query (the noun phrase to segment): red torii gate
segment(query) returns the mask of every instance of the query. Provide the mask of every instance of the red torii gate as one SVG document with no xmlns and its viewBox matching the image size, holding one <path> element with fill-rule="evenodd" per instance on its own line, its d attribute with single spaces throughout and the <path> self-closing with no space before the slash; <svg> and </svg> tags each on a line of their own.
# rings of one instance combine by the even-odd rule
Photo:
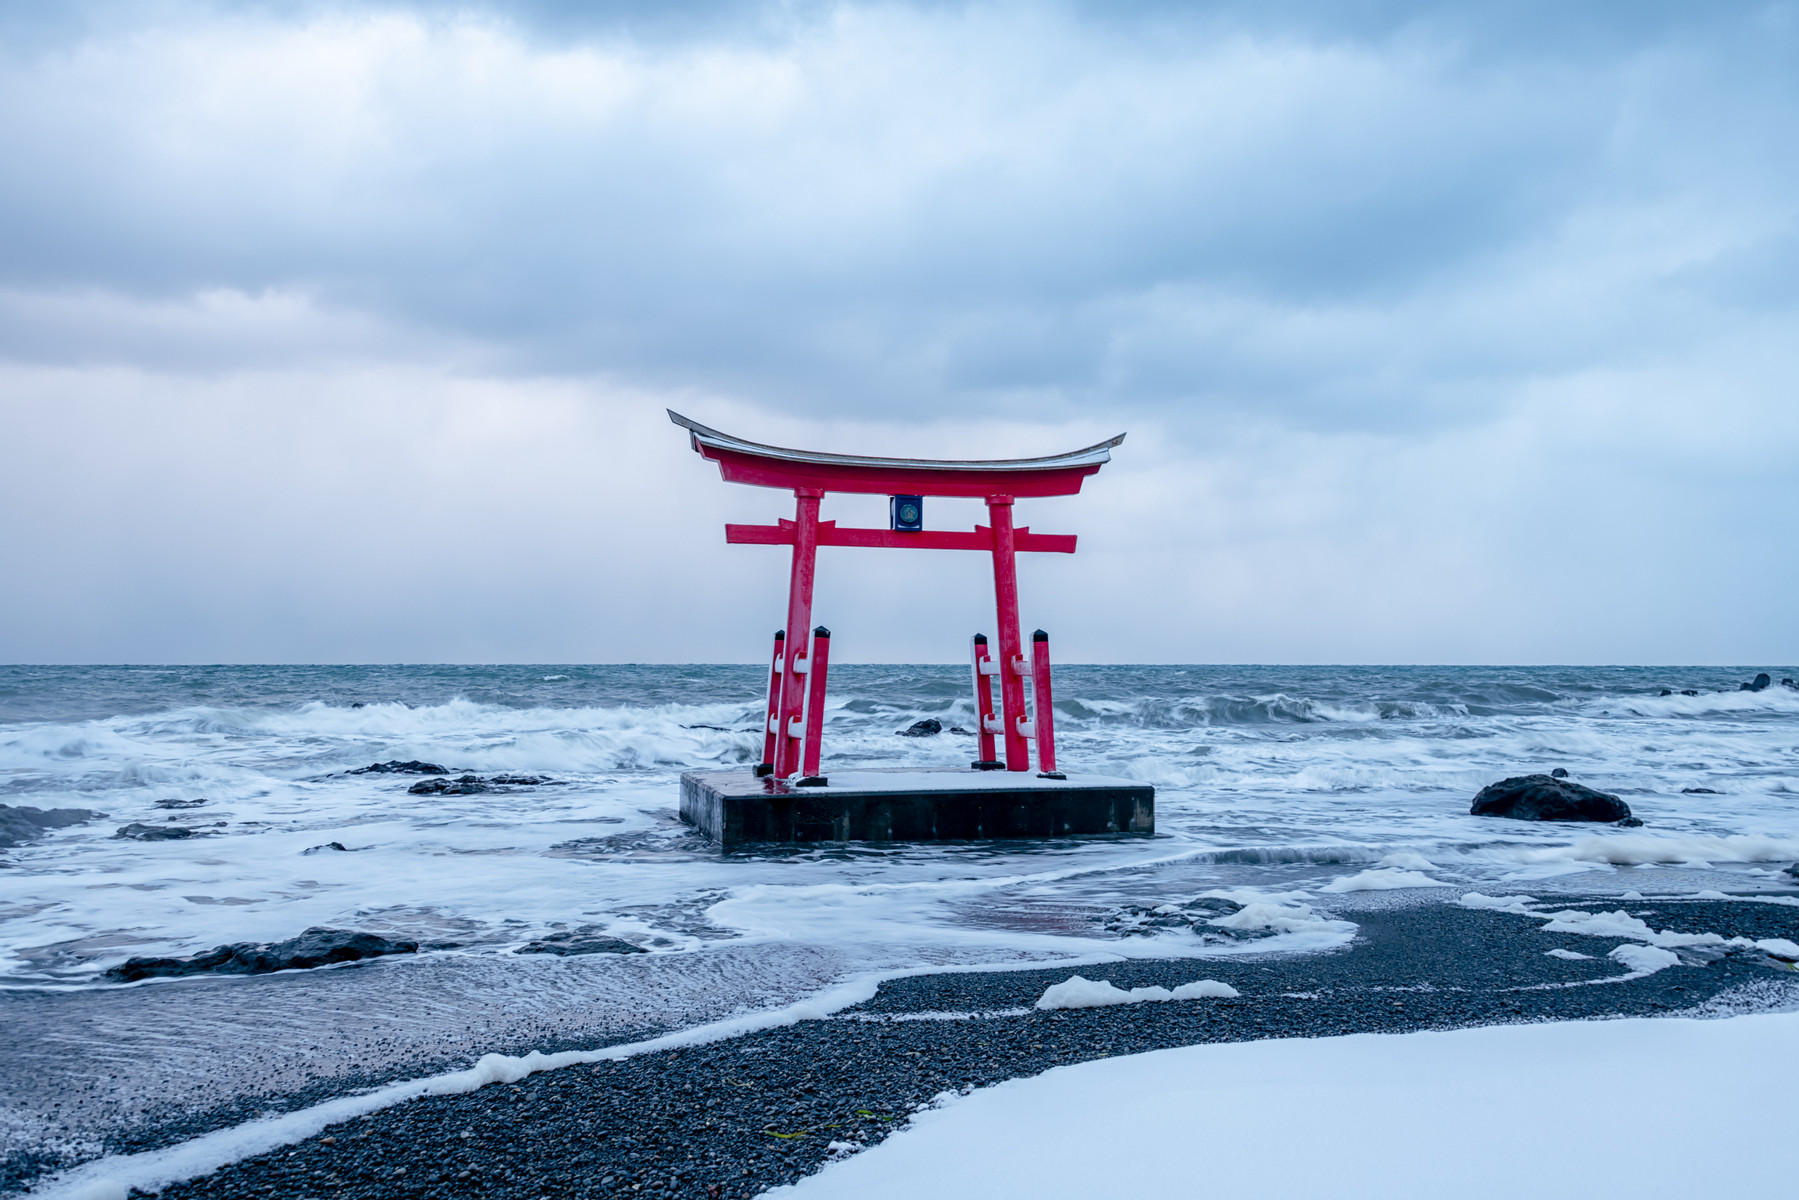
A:
<svg viewBox="0 0 1799 1200">
<path fill-rule="evenodd" d="M 972 550 L 992 554 L 999 647 L 998 661 L 989 659 L 985 636 L 974 635 L 973 662 L 980 754 L 976 768 L 1028 771 L 1031 739 L 1035 738 L 1041 775 L 1060 779 L 1056 771 L 1048 637 L 1041 629 L 1034 633 L 1032 654 L 1026 659 L 1021 638 L 1015 556 L 1020 551 L 1074 553 L 1076 536 L 1036 533 L 1013 524 L 1015 499 L 1075 494 L 1107 461 L 1124 434 L 1071 453 L 1024 459 L 959 461 L 888 458 L 813 452 L 771 446 L 733 437 L 668 410 L 669 419 L 689 432 L 692 448 L 717 464 L 725 481 L 794 491 L 796 517 L 770 525 L 726 524 L 726 543 L 793 546 L 786 628 L 775 633 L 763 759 L 757 773 L 805 785 L 826 783 L 817 771 L 830 632 L 820 626 L 808 638 L 818 546 L 843 546 Z M 828 492 L 887 495 L 894 499 L 891 529 L 842 528 L 819 518 L 821 498 Z M 975 498 L 986 502 L 990 523 L 968 531 L 925 531 L 920 503 L 925 496 Z M 995 720 L 988 678 L 1001 676 L 1001 719 Z M 1025 672 L 1032 675 L 1035 721 L 1026 717 Z M 1003 737 L 1004 763 L 996 761 L 995 735 Z M 910 515 L 902 511 L 907 500 L 916 504 Z"/>
</svg>

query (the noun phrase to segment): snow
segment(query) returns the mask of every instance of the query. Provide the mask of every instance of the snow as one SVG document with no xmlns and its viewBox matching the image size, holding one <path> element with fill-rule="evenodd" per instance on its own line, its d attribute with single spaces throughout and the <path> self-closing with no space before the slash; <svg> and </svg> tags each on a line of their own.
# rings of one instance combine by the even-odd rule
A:
<svg viewBox="0 0 1799 1200">
<path fill-rule="evenodd" d="M 1275 1200 L 1457 1198 L 1461 1200 L 1569 1200 L 1774 1194 L 1791 1186 L 1791 1080 L 1766 1066 L 1799 1056 L 1799 1013 L 1714 1019 L 1649 1019 L 1506 1026 L 1454 1031 L 1213 1044 L 1093 1061 L 1002 1084 L 922 1113 L 887 1141 L 768 1196 L 789 1200 L 903 1200 L 1004 1196 L 1081 1200 L 1104 1196 L 1209 1194 Z"/>
<path fill-rule="evenodd" d="M 1632 944 L 1624 944 L 1613 949 L 1607 956 L 1629 967 L 1633 973 L 1648 974 L 1670 967 L 1679 965 L 1680 959 L 1673 951 L 1653 946 Z"/>
<path fill-rule="evenodd" d="M 1757 939 L 1754 943 L 1756 947 L 1773 956 L 1791 961 L 1799 959 L 1799 944 L 1784 938 Z"/>
<path fill-rule="evenodd" d="M 1237 997 L 1240 993 L 1229 985 L 1215 980 L 1201 980 L 1182 985 L 1172 990 L 1156 985 L 1123 990 L 1107 981 L 1094 981 L 1075 974 L 1067 980 L 1049 987 L 1037 1001 L 1035 1007 L 1040 1010 L 1088 1008 L 1145 1002 Z"/>
<path fill-rule="evenodd" d="M 1561 948 L 1554 948 L 1544 952 L 1550 957 L 1568 961 L 1575 961 L 1590 960 L 1593 956 L 1586 954 Z"/>
<path fill-rule="evenodd" d="M 1415 870 L 1409 870 L 1396 867 L 1378 867 L 1365 870 L 1355 875 L 1336 879 L 1322 886 L 1321 891 L 1339 893 L 1430 887 L 1452 886 Z"/>
</svg>

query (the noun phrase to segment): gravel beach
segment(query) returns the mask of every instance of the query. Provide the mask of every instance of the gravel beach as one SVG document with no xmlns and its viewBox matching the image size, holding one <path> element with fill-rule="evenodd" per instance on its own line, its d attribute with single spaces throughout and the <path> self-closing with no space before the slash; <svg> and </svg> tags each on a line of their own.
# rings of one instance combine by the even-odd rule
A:
<svg viewBox="0 0 1799 1200">
<path fill-rule="evenodd" d="M 1094 967 L 922 975 L 888 982 L 871 1001 L 832 1016 L 709 1044 L 547 1072 L 466 1094 L 415 1100 L 331 1127 L 323 1134 L 164 1190 L 166 1197 L 520 1197 L 643 1194 L 743 1198 L 817 1170 L 832 1157 L 831 1143 L 875 1143 L 939 1093 L 987 1085 L 1094 1058 L 1207 1042 L 1451 1028 L 1496 1023 L 1685 1014 L 1719 1015 L 1799 1004 L 1799 973 L 1761 955 L 1724 956 L 1624 980 L 1627 968 L 1604 955 L 1622 939 L 1545 932 L 1536 917 L 1387 895 L 1342 907 L 1361 930 L 1347 949 L 1322 954 L 1124 962 Z M 1557 901 L 1554 907 L 1624 908 L 1658 928 L 1758 938 L 1799 938 L 1799 907 L 1746 900 Z M 1215 978 L 1238 988 L 1238 998 L 1043 1012 L 1031 1007 L 1047 987 L 1077 973 L 1127 988 Z M 1545 953 L 1555 947 L 1592 957 L 1566 960 Z"/>
</svg>

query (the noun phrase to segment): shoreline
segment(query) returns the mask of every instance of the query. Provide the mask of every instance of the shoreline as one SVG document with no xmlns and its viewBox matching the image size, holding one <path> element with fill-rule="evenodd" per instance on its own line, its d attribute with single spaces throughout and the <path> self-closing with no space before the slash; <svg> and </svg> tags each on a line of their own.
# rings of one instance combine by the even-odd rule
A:
<svg viewBox="0 0 1799 1200">
<path fill-rule="evenodd" d="M 1731 956 L 1639 976 L 1605 954 L 1629 939 L 1543 931 L 1538 918 L 1460 907 L 1445 897 L 1385 896 L 1329 905 L 1361 926 L 1352 944 L 1332 951 L 909 975 L 882 983 L 869 1000 L 824 1017 L 616 1060 L 560 1068 L 460 1094 L 409 1099 L 162 1191 L 168 1197 L 226 1197 L 269 1191 L 286 1196 L 534 1197 L 546 1194 L 748 1196 L 811 1173 L 832 1159 L 831 1142 L 874 1144 L 940 1093 L 984 1086 L 1091 1059 L 1201 1043 L 1631 1016 L 1722 1015 L 1799 1004 L 1799 973 Z M 1799 908 L 1744 899 L 1619 900 L 1615 895 L 1555 900 L 1556 908 L 1629 909 L 1658 929 L 1799 940 Z M 1240 997 L 1045 1012 L 1031 1007 L 1047 987 L 1075 973 L 1127 988 L 1218 979 L 1239 990 Z M 1592 956 L 1583 960 L 1551 957 L 1552 948 Z"/>
</svg>

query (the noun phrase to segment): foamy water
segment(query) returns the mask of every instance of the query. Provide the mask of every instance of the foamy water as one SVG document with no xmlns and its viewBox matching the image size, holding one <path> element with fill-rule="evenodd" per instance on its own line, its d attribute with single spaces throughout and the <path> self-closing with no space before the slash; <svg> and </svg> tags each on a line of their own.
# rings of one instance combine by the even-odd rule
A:
<svg viewBox="0 0 1799 1200">
<path fill-rule="evenodd" d="M 1583 888 L 1638 864 L 1690 871 L 1696 888 L 1728 869 L 1751 881 L 1799 858 L 1799 691 L 1728 692 L 1748 671 L 1666 669 L 1061 668 L 1057 720 L 1064 765 L 1143 779 L 1159 788 L 1155 840 L 857 848 L 720 856 L 675 819 L 680 769 L 754 762 L 761 672 L 754 668 L 9 668 L 0 674 L 0 801 L 104 810 L 109 816 L 5 853 L 0 878 L 0 983 L 92 985 L 102 969 L 134 954 L 192 952 L 227 941 L 279 939 L 320 923 L 406 936 L 462 954 L 504 954 L 535 935 L 587 923 L 662 953 L 701 953 L 725 943 L 820 944 L 881 967 L 1085 953 L 1120 944 L 1095 921 L 1120 904 L 1187 898 L 1204 889 L 1322 890 L 1443 882 L 1474 887 L 1579 875 Z M 899 738 L 894 733 L 922 715 L 973 725 L 957 668 L 838 667 L 826 727 L 826 764 L 961 764 L 972 756 L 969 737 Z M 1468 817 L 1468 797 L 1494 778 L 1557 766 L 1624 796 L 1647 824 L 1641 831 L 1534 825 Z M 560 783 L 498 795 L 409 795 L 412 777 L 342 773 L 390 758 L 430 760 L 460 771 L 541 773 Z M 128 821 L 202 828 L 206 836 L 148 844 L 111 836 Z M 1700 696 L 1658 696 L 1662 686 L 1703 688 Z M 207 801 L 172 812 L 157 801 Z M 350 851 L 304 852 L 335 840 Z"/>
</svg>

